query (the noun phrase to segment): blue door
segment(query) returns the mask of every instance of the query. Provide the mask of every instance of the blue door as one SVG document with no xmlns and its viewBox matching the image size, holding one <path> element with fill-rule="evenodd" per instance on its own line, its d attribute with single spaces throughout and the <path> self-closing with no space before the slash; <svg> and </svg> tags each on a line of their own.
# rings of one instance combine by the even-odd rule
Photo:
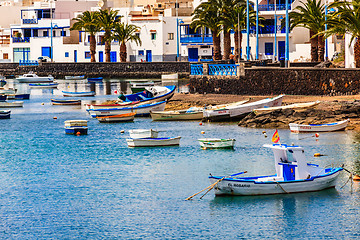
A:
<svg viewBox="0 0 360 240">
<path fill-rule="evenodd" d="M 110 54 L 110 62 L 117 62 L 117 56 L 116 51 L 111 51 Z"/>
<path fill-rule="evenodd" d="M 77 62 L 77 50 L 74 50 L 74 62 Z"/>
<path fill-rule="evenodd" d="M 282 164 L 283 168 L 283 173 L 284 181 L 288 181 L 295 180 L 295 165 L 289 164 Z"/>
<path fill-rule="evenodd" d="M 285 60 L 285 41 L 278 41 L 278 54 L 279 60 Z"/>
<path fill-rule="evenodd" d="M 42 56 L 45 56 L 51 58 L 51 47 L 42 47 Z"/>
<path fill-rule="evenodd" d="M 146 50 L 146 62 L 152 62 L 152 54 L 151 50 Z"/>
<path fill-rule="evenodd" d="M 198 48 L 188 48 L 188 61 L 191 62 L 197 62 L 198 60 Z"/>
<path fill-rule="evenodd" d="M 99 51 L 99 62 L 103 62 L 103 51 Z"/>
</svg>

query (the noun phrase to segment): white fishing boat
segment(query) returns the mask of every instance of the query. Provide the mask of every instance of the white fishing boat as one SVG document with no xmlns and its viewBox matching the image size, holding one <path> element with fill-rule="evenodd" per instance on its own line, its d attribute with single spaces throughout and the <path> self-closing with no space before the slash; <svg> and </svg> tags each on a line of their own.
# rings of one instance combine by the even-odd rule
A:
<svg viewBox="0 0 360 240">
<path fill-rule="evenodd" d="M 203 109 L 201 108 L 195 108 L 193 107 L 185 110 L 167 111 L 151 111 L 150 114 L 153 121 L 169 121 L 188 120 L 201 120 L 203 116 Z"/>
<path fill-rule="evenodd" d="M 237 105 L 235 105 L 227 106 L 223 108 L 217 109 L 204 110 L 203 114 L 203 118 L 206 120 L 211 121 L 216 121 L 234 119 L 238 119 L 243 117 L 255 109 L 260 108 L 269 107 L 280 106 L 282 102 L 283 95 L 279 95 L 279 96 L 271 98 L 269 98 L 254 102 Z"/>
<path fill-rule="evenodd" d="M 49 75 L 45 77 L 40 77 L 34 73 L 30 72 L 29 73 L 22 75 L 16 78 L 17 81 L 21 83 L 27 83 L 44 82 L 52 82 L 54 81 L 54 77 L 50 75 Z"/>
<path fill-rule="evenodd" d="M 134 130 L 129 130 L 130 138 L 134 139 L 143 138 L 157 138 L 158 136 L 159 131 L 157 131 L 153 129 L 132 129 Z"/>
<path fill-rule="evenodd" d="M 145 87 L 144 91 L 132 94 L 125 95 L 121 94 L 118 98 L 124 102 L 132 102 L 139 101 L 143 103 L 146 102 L 153 102 L 157 101 L 157 102 L 161 101 L 168 100 L 174 95 L 176 87 L 177 86 L 173 85 L 171 86 L 161 86 Z"/>
<path fill-rule="evenodd" d="M 57 88 L 58 84 L 59 83 L 30 83 L 29 86 L 31 88 L 37 89 L 48 88 Z"/>
<path fill-rule="evenodd" d="M 302 124 L 290 123 L 289 125 L 291 132 L 299 133 L 300 132 L 327 132 L 345 130 L 349 122 L 349 119 L 347 119 L 342 121 L 332 123 L 320 124 Z"/>
<path fill-rule="evenodd" d="M 115 115 L 100 117 L 96 117 L 97 120 L 102 123 L 106 123 L 121 122 L 126 122 L 133 121 L 135 117 L 135 113 L 127 113 L 125 114 Z"/>
<path fill-rule="evenodd" d="M 276 194 L 293 193 L 317 191 L 329 188 L 335 187 L 337 178 L 339 174 L 343 169 L 339 167 L 335 168 L 322 168 L 315 164 L 307 163 L 303 148 L 298 146 L 288 146 L 284 144 L 267 144 L 263 146 L 273 150 L 274 156 L 276 175 L 248 177 L 239 177 L 243 172 L 238 173 L 228 176 L 210 176 L 209 178 L 215 191 L 215 195 L 259 195 Z"/>
<path fill-rule="evenodd" d="M 130 139 L 126 139 L 129 148 L 130 147 L 150 147 L 169 146 L 178 146 L 180 143 L 181 136 L 178 137 L 170 138 L 146 138 Z"/>
<path fill-rule="evenodd" d="M 203 139 L 198 139 L 200 145 L 202 149 L 224 149 L 228 148 L 229 149 L 233 149 L 236 140 L 234 139 L 229 139 L 211 138 L 201 138 Z"/>
<path fill-rule="evenodd" d="M 79 76 L 65 76 L 65 79 L 68 80 L 80 80 L 85 79 L 85 75 L 81 75 Z"/>
<path fill-rule="evenodd" d="M 301 109 L 310 108 L 315 106 L 321 103 L 319 102 L 321 101 L 313 101 L 315 102 L 301 103 L 297 103 L 283 106 L 271 107 L 267 107 L 255 109 L 253 110 L 255 113 L 259 113 L 271 111 L 277 110 L 292 109 Z"/>
<path fill-rule="evenodd" d="M 95 92 L 94 91 L 80 92 L 74 92 L 66 91 L 62 91 L 64 97 L 88 97 L 95 96 Z"/>
<path fill-rule="evenodd" d="M 65 132 L 66 134 L 77 135 L 85 135 L 88 133 L 87 120 L 68 120 L 64 122 L 65 124 Z"/>
<path fill-rule="evenodd" d="M 19 107 L 23 107 L 23 103 L 25 102 L 21 101 L 16 101 L 12 102 L 4 101 L 0 101 L 0 108 L 10 108 Z"/>
<path fill-rule="evenodd" d="M 215 105 L 205 106 L 205 109 L 208 110 L 214 110 L 223 109 L 227 107 L 232 107 L 242 105 L 249 101 L 250 100 L 244 100 L 240 101 L 231 103 Z"/>
<path fill-rule="evenodd" d="M 127 106 L 120 108 L 114 108 L 94 109 L 89 109 L 87 110 L 92 117 L 101 117 L 106 116 L 123 114 L 133 112 L 135 112 L 137 117 L 142 116 L 148 116 L 150 115 L 150 111 L 162 111 L 164 110 L 166 105 L 166 101 L 162 101 L 162 102 L 151 103 L 132 106 Z"/>
</svg>

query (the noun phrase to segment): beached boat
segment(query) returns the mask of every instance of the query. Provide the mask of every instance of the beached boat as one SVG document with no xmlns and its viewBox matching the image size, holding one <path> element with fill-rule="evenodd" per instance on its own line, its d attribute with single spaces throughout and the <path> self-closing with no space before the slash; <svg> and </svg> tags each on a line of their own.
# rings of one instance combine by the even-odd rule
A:
<svg viewBox="0 0 360 240">
<path fill-rule="evenodd" d="M 153 129 L 132 129 L 134 130 L 129 130 L 130 138 L 134 139 L 143 138 L 157 138 L 158 136 L 159 131 L 157 131 Z"/>
<path fill-rule="evenodd" d="M 88 133 L 87 120 L 68 120 L 64 122 L 65 124 L 65 132 L 66 134 L 79 135 L 85 135 Z"/>
<path fill-rule="evenodd" d="M 8 100 L 9 99 L 22 100 L 26 100 L 30 99 L 30 94 L 11 94 L 7 95 Z"/>
<path fill-rule="evenodd" d="M 22 75 L 16 78 L 17 81 L 21 83 L 26 83 L 43 82 L 52 82 L 54 81 L 54 77 L 50 75 L 46 77 L 40 77 L 34 73 L 30 72 L 29 73 Z"/>
<path fill-rule="evenodd" d="M 178 137 L 170 138 L 146 138 L 130 139 L 126 139 L 129 148 L 130 147 L 150 147 L 169 146 L 178 146 L 180 143 L 181 136 Z"/>
<path fill-rule="evenodd" d="M 195 108 L 190 108 L 186 110 L 166 111 L 151 111 L 150 114 L 152 118 L 153 121 L 169 121 L 188 120 L 201 120 L 203 116 L 203 109 Z"/>
<path fill-rule="evenodd" d="M 102 82 L 103 81 L 103 77 L 96 77 L 92 78 L 87 78 L 87 80 L 89 83 L 93 83 Z"/>
<path fill-rule="evenodd" d="M 23 103 L 25 102 L 21 101 L 17 101 L 13 102 L 4 101 L 0 101 L 0 108 L 8 108 L 19 107 L 23 107 Z"/>
<path fill-rule="evenodd" d="M 95 96 L 95 92 L 94 91 L 82 92 L 76 92 L 62 91 L 64 97 L 88 97 Z"/>
<path fill-rule="evenodd" d="M 65 79 L 68 80 L 80 80 L 85 79 L 85 75 L 81 75 L 79 76 L 65 76 Z"/>
<path fill-rule="evenodd" d="M 291 132 L 299 133 L 300 132 L 325 132 L 336 131 L 345 130 L 349 122 L 349 119 L 341 121 L 332 123 L 322 124 L 302 124 L 290 123 L 289 125 Z"/>
<path fill-rule="evenodd" d="M 0 110 L 0 119 L 9 119 L 10 118 L 11 110 Z"/>
<path fill-rule="evenodd" d="M 303 148 L 298 146 L 288 146 L 284 144 L 267 144 L 263 146 L 273 150 L 275 163 L 276 175 L 266 176 L 244 177 L 238 177 L 245 172 L 243 172 L 227 176 L 210 176 L 209 178 L 214 187 L 215 195 L 255 195 L 278 194 L 317 191 L 329 188 L 335 187 L 337 178 L 342 168 L 322 168 L 315 164 L 306 163 L 306 160 Z"/>
<path fill-rule="evenodd" d="M 292 109 L 299 109 L 310 108 L 315 106 L 321 103 L 319 102 L 321 101 L 314 101 L 316 102 L 301 103 L 297 103 L 283 106 L 271 107 L 266 107 L 252 110 L 256 113 L 266 112 L 271 111 L 277 110 Z"/>
<path fill-rule="evenodd" d="M 58 84 L 59 83 L 30 83 L 29 86 L 31 88 L 57 88 Z"/>
<path fill-rule="evenodd" d="M 68 100 L 62 99 L 51 99 L 52 106 L 53 105 L 81 105 L 81 100 L 77 99 L 78 100 L 74 99 L 70 99 Z"/>
<path fill-rule="evenodd" d="M 135 113 L 131 112 L 133 113 L 129 113 L 123 114 L 115 115 L 100 117 L 96 117 L 97 120 L 102 123 L 122 122 L 126 122 L 133 121 L 135 117 Z"/>
<path fill-rule="evenodd" d="M 152 82 L 130 82 L 130 86 L 132 93 L 136 93 L 144 91 L 146 87 L 151 87 L 155 85 L 155 83 L 151 81 Z"/>
<path fill-rule="evenodd" d="M 162 111 L 165 109 L 166 101 L 162 101 L 162 102 L 151 103 L 132 106 L 128 106 L 120 108 L 114 108 L 94 109 L 89 109 L 87 110 L 92 117 L 101 117 L 115 115 L 123 114 L 127 113 L 134 112 L 137 114 L 134 116 L 148 116 L 150 115 L 150 111 Z"/>
<path fill-rule="evenodd" d="M 131 105 L 135 105 L 139 103 L 140 103 L 140 101 L 136 101 L 134 102 L 120 102 L 112 104 L 87 104 L 86 107 L 87 110 L 95 109 L 99 109 L 116 108 L 120 108 Z"/>
<path fill-rule="evenodd" d="M 174 85 L 170 86 L 164 86 L 166 87 L 160 86 L 146 87 L 144 91 L 139 93 L 124 95 L 120 95 L 118 98 L 124 102 L 135 102 L 133 101 L 148 102 L 161 101 L 168 100 L 174 95 L 176 87 L 177 86 Z"/>
<path fill-rule="evenodd" d="M 280 106 L 282 102 L 283 95 L 279 95 L 279 96 L 271 98 L 263 99 L 259 101 L 248 103 L 237 105 L 233 105 L 227 106 L 223 108 L 217 109 L 204 110 L 203 115 L 204 120 L 213 121 L 217 121 L 233 119 L 237 119 L 241 118 L 245 116 L 255 109 L 260 108 L 278 106 Z"/>
<path fill-rule="evenodd" d="M 198 139 L 200 145 L 202 149 L 225 149 L 223 148 L 234 149 L 235 139 L 229 139 L 211 138 L 201 138 L 203 139 Z"/>
</svg>

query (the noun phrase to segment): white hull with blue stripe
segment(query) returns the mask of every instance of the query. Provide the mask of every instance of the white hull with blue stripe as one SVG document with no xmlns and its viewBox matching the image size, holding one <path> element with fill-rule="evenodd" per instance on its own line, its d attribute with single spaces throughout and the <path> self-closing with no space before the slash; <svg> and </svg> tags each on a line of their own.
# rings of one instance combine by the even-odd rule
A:
<svg viewBox="0 0 360 240">
<path fill-rule="evenodd" d="M 302 124 L 290 123 L 289 125 L 291 132 L 299 133 L 300 132 L 325 132 L 338 131 L 345 130 L 349 122 L 349 119 L 338 122 L 325 124 Z"/>
<path fill-rule="evenodd" d="M 246 177 L 238 177 L 241 173 L 235 174 L 228 176 L 210 176 L 210 182 L 213 184 L 217 183 L 214 188 L 215 192 L 215 195 L 259 195 L 276 194 L 293 193 L 317 191 L 323 190 L 329 188 L 335 187 L 337 178 L 342 168 L 323 168 L 318 166 L 318 165 L 306 163 L 303 147 L 274 144 L 272 145 L 263 145 L 266 147 L 270 148 L 274 151 L 276 175 L 268 176 Z"/>
</svg>

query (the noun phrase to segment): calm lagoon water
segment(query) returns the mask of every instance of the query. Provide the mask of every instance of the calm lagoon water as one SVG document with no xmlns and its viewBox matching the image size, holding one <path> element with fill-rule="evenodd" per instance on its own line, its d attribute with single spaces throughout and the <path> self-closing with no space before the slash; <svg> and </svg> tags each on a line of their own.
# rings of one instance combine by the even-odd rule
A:
<svg viewBox="0 0 360 240">
<path fill-rule="evenodd" d="M 208 175 L 227 175 L 246 170 L 248 176 L 274 173 L 272 152 L 261 145 L 270 142 L 274 129 L 250 129 L 238 127 L 235 123 L 213 123 L 200 126 L 198 122 L 152 122 L 150 118 L 136 118 L 134 123 L 102 124 L 88 115 L 83 107 L 50 105 L 50 98 L 61 98 L 60 90 L 31 90 L 23 84 L 20 89 L 31 92 L 31 100 L 25 100 L 23 109 L 12 109 L 11 119 L 0 121 L 0 239 L 183 239 L 326 239 L 357 239 L 360 235 L 360 188 L 358 183 L 353 185 L 353 193 L 350 193 L 350 183 L 341 188 L 348 179 L 348 174 L 342 173 L 339 179 L 337 188 L 319 192 L 270 196 L 242 197 L 215 197 L 212 191 L 201 200 L 197 196 L 191 202 L 184 199 L 208 186 Z M 346 164 L 347 168 L 355 170 L 360 154 L 360 137 L 352 131 L 320 134 L 318 141 L 307 134 L 291 134 L 289 130 L 278 130 L 282 143 L 294 143 L 304 146 L 309 160 L 322 166 Z M 137 128 L 153 128 L 161 131 L 160 136 L 181 136 L 181 146 L 175 147 L 129 149 L 125 140 L 128 136 L 128 130 Z M 200 149 L 197 139 L 203 137 L 229 137 L 237 139 L 235 150 L 212 151 Z M 89 119 L 89 134 L 85 136 L 69 136 L 64 133 L 64 121 L 71 119 Z M 116 95 L 101 95 L 91 98 L 82 98 L 87 101 L 115 99 Z M 317 152 L 327 155 L 319 158 L 312 157 Z M 267 132 L 268 138 L 263 137 L 262 130 Z M 61 84 L 60 88 L 67 89 L 67 84 Z M 125 130 L 124 135 L 119 132 Z"/>
</svg>

